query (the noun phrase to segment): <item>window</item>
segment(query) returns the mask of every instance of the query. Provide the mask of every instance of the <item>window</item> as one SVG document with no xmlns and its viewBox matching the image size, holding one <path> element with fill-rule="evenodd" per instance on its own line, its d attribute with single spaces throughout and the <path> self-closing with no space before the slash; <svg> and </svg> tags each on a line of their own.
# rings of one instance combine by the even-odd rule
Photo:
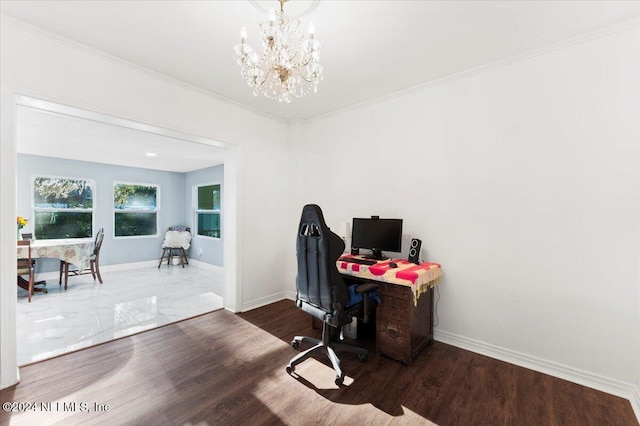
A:
<svg viewBox="0 0 640 426">
<path fill-rule="evenodd" d="M 37 176 L 33 180 L 34 236 L 38 239 L 83 238 L 92 236 L 93 220 L 93 208 L 94 184 L 91 180 Z"/>
<path fill-rule="evenodd" d="M 151 184 L 135 184 L 114 182 L 114 233 L 115 237 L 147 236 L 156 236 L 158 227 L 158 214 L 159 186 Z"/>
<path fill-rule="evenodd" d="M 196 187 L 197 204 L 196 209 L 196 215 L 197 235 L 217 238 L 221 238 L 221 225 L 220 221 L 221 215 L 221 184 L 209 184 Z"/>
</svg>

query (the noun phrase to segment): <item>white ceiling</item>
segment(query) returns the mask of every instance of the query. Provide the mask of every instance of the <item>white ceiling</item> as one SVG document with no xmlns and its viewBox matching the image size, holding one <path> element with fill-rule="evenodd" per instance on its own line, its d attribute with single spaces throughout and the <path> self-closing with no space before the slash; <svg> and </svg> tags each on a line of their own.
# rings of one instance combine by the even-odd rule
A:
<svg viewBox="0 0 640 426">
<path fill-rule="evenodd" d="M 19 105 L 17 109 L 17 123 L 16 128 L 19 153 L 126 166 L 185 173 L 224 163 L 224 150 L 198 143 L 187 141 L 111 123 L 109 117 L 92 114 L 91 119 Z M 155 157 L 146 156 L 147 153 L 154 153 Z"/>
<path fill-rule="evenodd" d="M 326 72 L 316 94 L 285 104 L 252 95 L 252 91 L 241 78 L 231 49 L 239 41 L 239 30 L 244 24 L 249 30 L 249 42 L 256 47 L 258 22 L 265 18 L 246 0 L 220 1 L 23 1 L 0 0 L 0 12 L 12 18 L 208 91 L 216 95 L 283 120 L 307 119 L 430 83 L 445 77 L 540 49 L 612 25 L 637 18 L 640 13 L 640 1 L 369 1 L 323 0 L 303 23 L 303 29 L 312 20 L 316 28 L 316 37 L 322 44 L 321 61 Z M 193 143 L 176 155 L 176 138 L 100 121 L 23 106 L 18 109 L 18 152 L 163 170 L 184 172 L 223 163 L 224 150 Z M 292 15 L 308 7 L 312 1 L 290 0 L 284 7 Z M 276 0 L 258 2 L 265 9 L 279 5 Z M 156 158 L 145 157 L 145 152 L 156 152 Z"/>
<path fill-rule="evenodd" d="M 249 32 L 248 42 L 256 48 L 258 21 L 265 18 L 247 1 L 16 1 L 2 0 L 0 10 L 3 14 L 208 91 L 222 97 L 285 120 L 307 119 L 435 81 L 444 77 L 535 50 L 621 22 L 637 18 L 640 12 L 640 1 L 376 1 L 322 0 L 316 10 L 303 20 L 304 29 L 312 19 L 316 28 L 316 38 L 322 43 L 321 60 L 325 70 L 324 81 L 318 86 L 318 93 L 286 104 L 260 97 L 254 98 L 251 90 L 241 78 L 231 49 L 239 40 L 239 30 L 244 24 Z M 310 3 L 302 0 L 292 0 L 285 4 L 285 9 L 293 13 Z M 277 1 L 263 2 L 277 7 Z"/>
</svg>

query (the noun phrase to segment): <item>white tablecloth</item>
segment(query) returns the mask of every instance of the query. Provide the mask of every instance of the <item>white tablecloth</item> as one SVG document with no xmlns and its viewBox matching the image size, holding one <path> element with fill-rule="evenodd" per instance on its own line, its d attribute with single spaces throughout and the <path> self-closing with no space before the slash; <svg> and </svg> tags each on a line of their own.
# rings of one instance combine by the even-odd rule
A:
<svg viewBox="0 0 640 426">
<path fill-rule="evenodd" d="M 78 269 L 83 270 L 89 267 L 89 261 L 93 248 L 93 239 L 57 239 L 55 240 L 31 240 L 31 254 L 32 258 L 51 258 L 63 260 L 77 267 Z M 28 246 L 17 246 L 17 258 L 28 258 Z"/>
</svg>

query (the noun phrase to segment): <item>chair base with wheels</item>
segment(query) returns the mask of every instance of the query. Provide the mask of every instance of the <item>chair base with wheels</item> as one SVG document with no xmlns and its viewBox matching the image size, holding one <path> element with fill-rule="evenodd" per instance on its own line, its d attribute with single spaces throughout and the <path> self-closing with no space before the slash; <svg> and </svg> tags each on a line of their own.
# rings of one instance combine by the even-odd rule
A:
<svg viewBox="0 0 640 426">
<path fill-rule="evenodd" d="M 368 350 L 360 347 L 347 344 L 337 341 L 331 339 L 331 327 L 323 321 L 322 340 L 305 336 L 295 336 L 291 342 L 291 346 L 297 349 L 301 343 L 310 343 L 314 346 L 302 352 L 293 358 L 286 367 L 286 371 L 290 374 L 294 372 L 296 366 L 310 357 L 322 352 L 327 355 L 336 374 L 335 384 L 339 386 L 343 384 L 344 380 L 344 373 L 341 368 L 340 360 L 335 351 L 343 351 L 357 354 L 360 361 L 365 363 L 368 358 Z"/>
</svg>

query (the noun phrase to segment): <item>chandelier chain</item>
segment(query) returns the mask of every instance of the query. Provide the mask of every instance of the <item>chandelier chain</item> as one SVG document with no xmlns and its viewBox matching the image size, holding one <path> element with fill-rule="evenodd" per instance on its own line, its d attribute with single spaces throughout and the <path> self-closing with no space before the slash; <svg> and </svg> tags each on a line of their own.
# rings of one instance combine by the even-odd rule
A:
<svg viewBox="0 0 640 426">
<path fill-rule="evenodd" d="M 320 0 L 313 0 L 307 8 L 296 14 L 288 15 L 293 19 L 301 19 L 306 17 L 310 15 L 318 6 Z M 269 15 L 270 10 L 266 9 L 260 5 L 258 0 L 248 0 L 251 5 L 262 14 Z M 281 11 L 283 11 L 284 3 L 290 1 L 295 1 L 293 0 L 278 0 L 280 3 Z"/>
</svg>

